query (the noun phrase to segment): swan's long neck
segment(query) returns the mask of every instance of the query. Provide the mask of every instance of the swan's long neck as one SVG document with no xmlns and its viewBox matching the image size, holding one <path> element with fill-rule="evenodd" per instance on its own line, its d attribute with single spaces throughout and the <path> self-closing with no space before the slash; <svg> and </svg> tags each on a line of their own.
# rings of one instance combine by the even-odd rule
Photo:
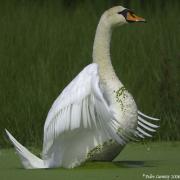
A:
<svg viewBox="0 0 180 180">
<path fill-rule="evenodd" d="M 118 78 L 115 73 L 114 69 L 111 62 L 110 51 L 110 44 L 112 32 L 112 27 L 108 24 L 106 23 L 102 20 L 100 20 L 100 21 L 97 28 L 94 42 L 93 51 L 93 62 L 98 64 L 99 66 L 99 72 L 101 80 L 105 82 L 105 83 L 108 81 L 115 81 L 115 80 L 120 82 Z"/>
</svg>

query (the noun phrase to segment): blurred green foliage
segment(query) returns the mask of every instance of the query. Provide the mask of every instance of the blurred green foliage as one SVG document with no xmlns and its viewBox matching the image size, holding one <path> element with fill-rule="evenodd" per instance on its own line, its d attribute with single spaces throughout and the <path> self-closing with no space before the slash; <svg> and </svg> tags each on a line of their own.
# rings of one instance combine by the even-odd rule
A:
<svg viewBox="0 0 180 180">
<path fill-rule="evenodd" d="M 7 140 L 3 129 L 7 128 L 22 144 L 40 146 L 42 142 L 44 122 L 49 109 L 55 99 L 67 84 L 81 71 L 83 67 L 92 62 L 92 49 L 95 31 L 98 22 L 101 15 L 106 9 L 119 2 L 126 3 L 125 1 L 82 1 L 78 0 L 72 5 L 69 0 L 70 5 L 63 3 L 66 1 L 51 0 L 42 1 L 9 0 L 5 1 L 0 1 L 0 65 L 1 69 L 0 74 L 0 110 L 1 114 L 0 119 L 0 143 L 2 147 L 7 146 Z M 148 22 L 147 24 L 132 24 L 115 29 L 112 39 L 111 50 L 113 64 L 118 75 L 127 88 L 133 95 L 140 110 L 150 115 L 161 118 L 160 124 L 160 128 L 154 139 L 157 140 L 180 140 L 180 100 L 179 96 L 180 92 L 180 49 L 180 22 L 179 15 L 180 1 L 172 0 L 174 1 L 150 1 L 152 2 L 134 0 L 128 1 L 128 6 L 138 14 L 146 18 Z"/>
</svg>

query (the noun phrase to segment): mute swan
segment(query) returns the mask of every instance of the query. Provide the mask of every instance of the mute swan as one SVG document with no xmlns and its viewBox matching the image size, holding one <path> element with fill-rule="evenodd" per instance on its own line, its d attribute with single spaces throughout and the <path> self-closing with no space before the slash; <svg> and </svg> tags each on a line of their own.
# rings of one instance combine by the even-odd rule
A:
<svg viewBox="0 0 180 180">
<path fill-rule="evenodd" d="M 46 168 L 52 168 L 56 167 L 73 168 L 81 164 L 86 161 L 93 160 L 113 160 L 130 140 L 138 137 L 142 138 L 151 136 L 148 131 L 154 132 L 157 126 L 147 120 L 160 120 L 148 116 L 138 111 L 136 104 L 133 98 L 118 78 L 111 63 L 110 54 L 110 44 L 111 34 L 113 27 L 133 22 L 145 22 L 145 19 L 137 16 L 131 11 L 121 6 L 117 6 L 108 10 L 102 15 L 96 32 L 93 49 L 93 63 L 85 67 L 75 78 L 62 92 L 53 104 L 47 116 L 44 127 L 44 135 L 42 157 L 41 159 L 31 153 L 23 146 L 6 130 L 6 132 L 10 140 L 13 144 L 21 160 L 25 169 Z"/>
</svg>

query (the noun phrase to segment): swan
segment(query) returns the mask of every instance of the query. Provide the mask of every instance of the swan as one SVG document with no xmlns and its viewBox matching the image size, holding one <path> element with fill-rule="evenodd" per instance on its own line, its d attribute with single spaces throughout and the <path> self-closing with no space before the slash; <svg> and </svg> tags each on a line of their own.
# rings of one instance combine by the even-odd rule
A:
<svg viewBox="0 0 180 180">
<path fill-rule="evenodd" d="M 155 132 L 158 126 L 151 122 L 159 121 L 159 119 L 148 116 L 138 110 L 135 102 L 132 96 L 127 90 L 117 76 L 111 63 L 110 52 L 110 43 L 112 31 L 114 27 L 134 22 L 144 22 L 146 20 L 134 14 L 134 12 L 121 6 L 116 6 L 104 12 L 100 19 L 95 36 L 93 48 L 93 62 L 82 70 L 70 83 L 57 98 L 53 104 L 47 116 L 44 127 L 44 135 L 43 142 L 42 159 L 34 155 L 14 138 L 6 128 L 5 130 L 10 140 L 14 146 L 21 160 L 23 166 L 27 169 L 64 167 L 65 168 L 73 168 L 78 166 L 87 161 L 99 160 L 100 161 L 112 161 L 121 151 L 129 141 L 152 136 L 150 132 Z"/>
</svg>

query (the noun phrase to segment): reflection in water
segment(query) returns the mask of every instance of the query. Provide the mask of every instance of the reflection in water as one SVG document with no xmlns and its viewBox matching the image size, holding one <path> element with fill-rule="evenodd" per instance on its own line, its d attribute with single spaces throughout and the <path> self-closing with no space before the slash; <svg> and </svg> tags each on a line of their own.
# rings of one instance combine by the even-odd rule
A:
<svg viewBox="0 0 180 180">
<path fill-rule="evenodd" d="M 78 168 L 95 169 L 99 168 L 101 169 L 108 168 L 112 169 L 110 168 L 141 168 L 152 167 L 156 167 L 163 163 L 160 161 L 153 160 L 151 161 L 115 161 L 111 162 L 105 161 L 93 161 L 84 163 L 83 165 Z"/>
<path fill-rule="evenodd" d="M 157 166 L 157 161 L 116 161 L 111 163 L 115 164 L 114 165 L 125 168 L 132 168 L 147 167 L 153 167 Z"/>
</svg>

